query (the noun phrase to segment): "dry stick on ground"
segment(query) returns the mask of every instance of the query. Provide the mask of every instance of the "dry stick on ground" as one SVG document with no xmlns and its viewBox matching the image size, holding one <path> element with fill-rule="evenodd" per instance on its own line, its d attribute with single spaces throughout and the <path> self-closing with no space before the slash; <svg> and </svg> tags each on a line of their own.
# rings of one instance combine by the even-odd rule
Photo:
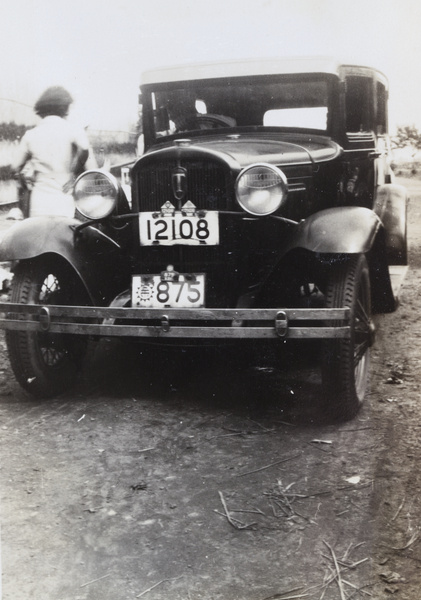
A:
<svg viewBox="0 0 421 600">
<path fill-rule="evenodd" d="M 272 467 L 285 462 L 292 460 L 301 456 L 301 454 L 297 454 L 297 455 L 284 459 L 275 462 L 257 469 L 250 471 L 238 474 L 237 476 L 240 477 L 258 472 Z"/>
<path fill-rule="evenodd" d="M 96 579 L 90 581 L 81 585 L 80 588 L 82 588 L 94 583 L 95 583 L 110 576 L 110 574 L 107 574 L 103 576 Z"/>
<path fill-rule="evenodd" d="M 237 529 L 244 529 L 251 526 L 256 524 L 254 523 L 250 525 L 246 525 L 231 515 L 230 516 L 231 520 L 231 524 Z M 227 518 L 227 514 L 218 510 L 214 509 L 215 513 Z"/>
<path fill-rule="evenodd" d="M 341 597 L 341 600 L 345 600 L 345 596 L 341 577 L 341 573 L 337 560 L 335 553 L 332 547 L 325 541 L 324 542 L 326 546 L 327 546 L 331 553 L 332 557 L 335 567 L 337 575 L 337 582 Z"/>
<path fill-rule="evenodd" d="M 345 562 L 345 560 L 343 559 L 337 559 L 338 564 L 345 568 L 346 569 L 354 570 L 357 566 L 369 560 L 370 559 L 366 558 L 361 560 L 354 563 Z M 331 558 L 324 554 L 321 555 L 325 558 L 329 559 Z"/>
<path fill-rule="evenodd" d="M 342 558 L 343 559 L 337 559 L 333 550 L 328 543 L 324 541 L 325 545 L 330 549 L 331 556 L 322 555 L 323 557 L 334 561 L 335 569 L 328 567 L 331 573 L 330 575 L 325 576 L 322 586 L 324 588 L 321 596 L 319 600 L 323 600 L 328 587 L 332 583 L 336 581 L 339 588 L 340 582 L 345 583 L 356 589 L 356 593 L 363 593 L 371 597 L 371 594 L 362 590 L 362 588 L 357 588 L 352 584 L 342 579 L 341 576 L 342 572 L 339 565 L 342 565 L 344 571 L 354 569 L 359 565 L 369 560 L 369 558 L 366 558 L 353 563 L 346 562 L 351 551 L 354 550 L 366 542 L 362 542 L 356 545 L 352 549 L 352 544 L 349 545 Z M 346 596 L 341 596 L 341 600 Z M 343 591 L 343 585 L 342 587 L 342 593 Z M 367 587 L 366 585 L 361 587 Z"/>
<path fill-rule="evenodd" d="M 308 497 L 301 494 L 291 493 L 286 492 L 290 488 L 288 487 L 284 490 L 280 489 L 280 485 L 278 490 L 275 492 L 271 492 L 263 494 L 269 497 L 270 504 L 275 517 L 279 516 L 274 511 L 273 503 L 285 513 L 286 517 L 290 518 L 296 516 L 297 516 L 315 525 L 315 523 L 312 519 L 304 515 L 294 508 L 292 507 L 292 503 L 298 498 Z"/>
<path fill-rule="evenodd" d="M 394 516 L 391 520 L 392 522 L 396 520 L 396 519 L 400 513 L 402 509 L 405 502 L 406 497 L 404 495 L 404 497 L 397 511 Z"/>
<path fill-rule="evenodd" d="M 236 529 L 247 529 L 255 525 L 257 524 L 255 523 L 247 524 L 243 524 L 237 519 L 233 519 L 229 512 L 223 495 L 221 491 L 218 491 L 225 513 L 225 515 L 229 523 Z"/>
<path fill-rule="evenodd" d="M 168 579 L 164 579 L 158 582 L 149 588 L 145 590 L 135 597 L 138 598 L 139 598 L 151 591 L 163 583 L 169 581 L 174 581 L 179 579 L 184 576 L 182 574 L 181 576 L 174 578 Z"/>
<path fill-rule="evenodd" d="M 330 566 L 328 566 L 329 572 L 330 570 L 330 576 L 327 572 L 325 575 L 323 583 L 320 587 L 324 588 L 323 589 L 322 593 L 319 600 L 323 600 L 328 588 L 330 584 L 336 581 L 337 581 L 337 574 L 334 569 Z"/>
<path fill-rule="evenodd" d="M 355 592 L 349 596 L 348 600 L 356 594 L 358 593 L 360 594 L 364 594 L 371 597 L 373 595 L 362 588 L 367 587 L 367 586 L 358 587 L 351 583 L 343 579 L 342 578 L 343 583 L 344 583 L 349 586 L 355 590 Z M 369 584 L 367 585 L 371 585 L 373 584 Z"/>
<path fill-rule="evenodd" d="M 330 548 L 332 555 L 336 571 L 337 577 L 337 581 L 338 587 L 340 592 L 341 600 L 345 600 L 345 594 L 342 581 L 341 573 L 334 550 L 329 546 L 328 547 Z"/>
<path fill-rule="evenodd" d="M 231 512 L 241 513 L 245 513 L 260 514 L 264 516 L 266 516 L 264 512 L 259 509 L 231 509 Z"/>
<path fill-rule="evenodd" d="M 253 420 L 254 419 L 247 419 L 251 422 L 254 423 L 260 427 L 266 432 L 270 432 L 271 433 L 277 431 L 274 429 L 269 429 L 265 427 L 258 422 Z"/>
<path fill-rule="evenodd" d="M 404 550 L 408 548 L 418 540 L 419 536 L 419 532 L 418 531 L 414 533 L 410 539 L 407 544 L 402 547 L 396 547 L 390 546 L 391 549 L 399 551 L 400 550 Z"/>
<path fill-rule="evenodd" d="M 298 591 L 303 590 L 303 587 L 299 587 L 285 592 L 276 593 L 270 596 L 263 599 L 264 600 L 289 600 L 293 598 L 303 598 L 308 597 L 307 589 L 304 589 L 303 593 L 301 594 L 295 595 L 295 591 L 296 592 L 300 592 Z M 291 596 L 290 594 L 294 594 L 294 595 Z"/>
</svg>

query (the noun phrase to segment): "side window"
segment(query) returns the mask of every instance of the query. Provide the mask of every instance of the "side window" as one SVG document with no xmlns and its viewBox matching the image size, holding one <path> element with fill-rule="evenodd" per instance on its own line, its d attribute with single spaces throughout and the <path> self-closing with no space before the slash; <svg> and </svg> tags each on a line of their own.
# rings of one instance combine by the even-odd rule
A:
<svg viewBox="0 0 421 600">
<path fill-rule="evenodd" d="M 356 132 L 369 131 L 373 129 L 372 100 L 373 96 L 372 79 L 360 76 L 349 76 L 346 80 L 346 100 L 345 104 L 346 116 L 346 132 Z"/>
<path fill-rule="evenodd" d="M 381 135 L 387 133 L 387 91 L 383 83 L 377 81 L 376 86 L 376 127 L 376 134 Z"/>
</svg>

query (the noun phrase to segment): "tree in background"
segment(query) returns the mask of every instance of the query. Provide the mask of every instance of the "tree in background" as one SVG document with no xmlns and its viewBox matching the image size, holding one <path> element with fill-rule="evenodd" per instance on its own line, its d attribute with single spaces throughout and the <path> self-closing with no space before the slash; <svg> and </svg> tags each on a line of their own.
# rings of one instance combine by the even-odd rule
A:
<svg viewBox="0 0 421 600">
<path fill-rule="evenodd" d="M 391 165 L 396 175 L 416 175 L 420 167 L 419 152 L 421 149 L 421 134 L 414 125 L 398 126 L 396 134 L 391 138 L 392 146 L 392 150 L 397 151 L 393 153 L 393 159 Z"/>
<path fill-rule="evenodd" d="M 417 150 L 421 149 L 421 134 L 413 124 L 412 126 L 402 126 L 398 127 L 396 135 L 392 137 L 392 142 L 395 148 L 401 148 L 410 147 L 414 149 L 414 155 Z"/>
</svg>

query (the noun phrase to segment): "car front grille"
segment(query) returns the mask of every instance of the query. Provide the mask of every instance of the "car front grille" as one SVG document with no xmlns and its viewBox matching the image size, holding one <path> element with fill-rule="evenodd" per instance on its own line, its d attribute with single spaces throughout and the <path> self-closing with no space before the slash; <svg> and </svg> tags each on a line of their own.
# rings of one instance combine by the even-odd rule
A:
<svg viewBox="0 0 421 600">
<path fill-rule="evenodd" d="M 206 210 L 228 210 L 230 206 L 229 179 L 228 173 L 220 164 L 206 160 L 184 160 L 180 162 L 172 161 L 158 161 L 145 165 L 138 174 L 137 183 L 140 211 L 157 211 L 168 201 L 177 206 L 177 201 L 174 197 L 172 182 L 172 174 L 175 168 L 181 167 L 187 170 L 187 192 L 183 203 L 190 199 L 197 209 Z"/>
<path fill-rule="evenodd" d="M 233 200 L 233 191 L 231 173 L 229 168 L 209 157 L 190 157 L 180 158 L 146 160 L 134 174 L 133 183 L 136 187 L 139 208 L 140 212 L 159 212 L 166 202 L 170 202 L 178 210 L 188 201 L 194 204 L 197 210 L 230 211 L 231 215 L 220 215 L 220 244 L 215 246 L 185 246 L 181 245 L 148 247 L 144 246 L 139 249 L 137 272 L 155 274 L 159 273 L 169 265 L 173 265 L 176 271 L 183 273 L 206 273 L 206 284 L 207 306 L 217 307 L 236 306 L 240 284 L 237 266 L 245 260 L 240 250 L 241 244 L 241 236 L 234 234 L 241 221 L 242 212 Z M 181 168 L 186 172 L 186 193 L 180 202 L 175 198 L 172 178 Z M 231 213 L 237 212 L 238 216 Z"/>
</svg>

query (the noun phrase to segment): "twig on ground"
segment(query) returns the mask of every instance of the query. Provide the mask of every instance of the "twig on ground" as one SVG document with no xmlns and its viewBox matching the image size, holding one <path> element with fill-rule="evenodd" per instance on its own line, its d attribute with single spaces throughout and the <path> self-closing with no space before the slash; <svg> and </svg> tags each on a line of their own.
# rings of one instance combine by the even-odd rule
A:
<svg viewBox="0 0 421 600">
<path fill-rule="evenodd" d="M 407 544 L 402 547 L 394 547 L 392 546 L 390 547 L 391 549 L 399 551 L 400 550 L 404 550 L 408 548 L 412 545 L 418 540 L 419 536 L 419 532 L 417 530 L 412 536 L 408 542 Z"/>
<path fill-rule="evenodd" d="M 321 452 L 322 452 L 326 454 L 333 455 L 333 451 L 322 448 L 320 444 L 315 445 L 314 446 L 312 442 L 307 442 L 306 441 L 307 445 L 314 447 L 312 448 L 316 448 Z"/>
<path fill-rule="evenodd" d="M 243 522 L 242 524 L 242 522 L 231 515 L 230 516 L 232 522 L 230 523 L 237 529 L 242 529 L 245 527 Z M 222 512 L 216 509 L 214 509 L 214 512 L 226 518 L 227 518 L 227 516 L 225 512 Z M 255 524 L 254 522 L 253 525 Z"/>
<path fill-rule="evenodd" d="M 225 512 L 225 516 L 233 528 L 242 530 L 244 529 L 248 529 L 255 525 L 256 525 L 256 523 L 246 524 L 241 523 L 239 520 L 232 517 L 229 512 L 223 495 L 221 491 L 219 491 L 219 496 Z"/>
<path fill-rule="evenodd" d="M 341 571 L 339 567 L 335 552 L 330 544 L 329 545 L 324 539 L 323 542 L 328 549 L 329 549 L 332 556 L 333 563 L 335 566 L 335 570 L 332 575 L 331 581 L 329 583 L 336 580 L 337 584 L 338 584 L 339 592 L 341 596 L 341 600 L 345 600 L 345 594 L 341 576 Z"/>
<path fill-rule="evenodd" d="M 298 454 L 291 457 L 277 461 L 254 470 L 238 474 L 237 477 L 240 477 L 258 472 L 272 467 L 285 462 L 292 460 L 301 456 L 302 455 Z"/>
<path fill-rule="evenodd" d="M 392 522 L 396 520 L 396 519 L 399 515 L 402 509 L 405 502 L 406 497 L 404 495 L 404 497 L 397 511 L 391 520 Z"/>
<path fill-rule="evenodd" d="M 85 583 L 80 586 L 80 588 L 82 588 L 97 582 L 110 576 L 110 574 L 107 574 L 103 576 Z"/>
<path fill-rule="evenodd" d="M 295 591 L 296 592 L 300 592 L 298 591 L 303 590 L 303 587 L 298 587 L 300 588 L 295 588 L 288 591 L 277 593 L 274 594 L 268 597 L 266 597 L 262 600 L 288 600 L 308 597 L 307 589 L 304 589 L 303 593 L 301 594 L 295 595 Z M 294 595 L 291 596 L 290 594 L 294 594 Z"/>
<path fill-rule="evenodd" d="M 350 600 L 356 596 L 358 594 L 363 594 L 367 596 L 372 597 L 372 594 L 364 589 L 364 588 L 371 587 L 375 584 L 371 583 L 368 583 L 366 584 L 361 586 L 354 591 L 348 598 L 348 600 Z"/>
<path fill-rule="evenodd" d="M 244 513 L 260 514 L 264 516 L 266 516 L 264 512 L 259 509 L 231 509 L 231 512 Z"/>
<path fill-rule="evenodd" d="M 136 598 L 140 598 L 141 597 L 160 585 L 165 582 L 172 581 L 174 581 L 179 579 L 184 576 L 182 575 L 176 578 L 164 579 L 158 582 L 149 588 L 145 590 L 138 595 L 137 594 Z"/>
<path fill-rule="evenodd" d="M 272 432 L 277 431 L 274 429 L 269 429 L 265 427 L 258 422 L 254 420 L 249 418 L 248 420 L 253 423 L 254 423 L 266 432 Z"/>
<path fill-rule="evenodd" d="M 207 441 L 218 438 L 230 437 L 239 436 L 244 436 L 248 433 L 247 432 L 241 431 L 240 432 L 225 434 L 219 434 L 206 439 L 208 440 Z"/>
<path fill-rule="evenodd" d="M 370 559 L 366 558 L 354 563 L 351 563 L 347 562 L 343 559 L 337 559 L 338 564 L 345 568 L 345 569 L 349 569 L 353 570 L 359 565 Z M 321 555 L 325 558 L 329 558 L 327 555 L 323 554 Z"/>
<path fill-rule="evenodd" d="M 331 553 L 335 568 L 337 577 L 337 581 L 338 587 L 340 592 L 341 600 L 345 600 L 345 595 L 344 591 L 341 577 L 341 573 L 337 560 L 336 555 L 332 547 L 325 541 L 324 542 L 326 546 L 327 546 Z"/>
<path fill-rule="evenodd" d="M 270 597 L 271 599 L 288 600 L 293 600 L 297 599 L 306 598 L 308 597 L 308 594 L 306 593 L 302 594 L 296 595 L 291 596 L 277 595 Z"/>
<path fill-rule="evenodd" d="M 350 429 L 344 429 L 340 431 L 340 433 L 347 432 L 355 432 L 367 430 L 371 430 L 374 428 L 372 427 L 362 427 L 364 428 Z"/>
<path fill-rule="evenodd" d="M 358 593 L 364 594 L 371 597 L 373 595 L 362 588 L 367 587 L 369 587 L 367 585 L 360 587 L 357 586 L 351 583 L 346 580 L 342 579 L 342 582 L 347 585 L 354 589 L 355 591 L 350 597 L 354 596 L 357 592 Z"/>
<path fill-rule="evenodd" d="M 346 598 L 343 584 L 349 585 L 356 591 L 351 595 L 353 596 L 357 593 L 363 593 L 368 596 L 372 595 L 369 592 L 363 591 L 362 587 L 369 587 L 366 585 L 359 588 L 353 584 L 347 581 L 342 578 L 342 572 L 354 569 L 359 565 L 369 560 L 368 557 L 350 564 L 349 557 L 350 553 L 366 542 L 362 542 L 354 546 L 351 543 L 346 550 L 342 558 L 338 559 L 332 547 L 324 540 L 324 543 L 330 551 L 331 557 L 324 554 L 321 555 L 334 563 L 335 569 L 333 569 L 329 564 L 328 567 L 330 574 L 326 573 L 324 579 L 322 586 L 323 590 L 319 600 L 323 600 L 323 599 L 330 584 L 336 581 L 339 588 L 341 600 Z"/>
</svg>

